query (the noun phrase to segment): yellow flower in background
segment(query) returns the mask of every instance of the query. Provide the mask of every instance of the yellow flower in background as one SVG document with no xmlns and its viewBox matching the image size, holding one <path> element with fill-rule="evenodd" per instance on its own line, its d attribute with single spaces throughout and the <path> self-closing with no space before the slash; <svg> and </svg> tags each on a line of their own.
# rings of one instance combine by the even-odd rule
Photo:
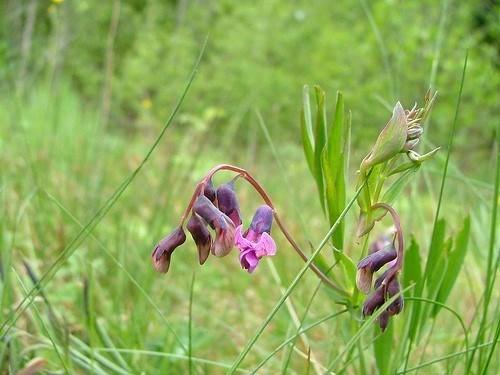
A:
<svg viewBox="0 0 500 375">
<path fill-rule="evenodd" d="M 61 3 L 65 0 L 51 0 L 52 2 L 57 4 L 60 3 Z"/>
<path fill-rule="evenodd" d="M 150 109 L 153 105 L 153 103 L 151 99 L 149 98 L 144 98 L 141 102 L 141 106 L 145 109 Z"/>
</svg>

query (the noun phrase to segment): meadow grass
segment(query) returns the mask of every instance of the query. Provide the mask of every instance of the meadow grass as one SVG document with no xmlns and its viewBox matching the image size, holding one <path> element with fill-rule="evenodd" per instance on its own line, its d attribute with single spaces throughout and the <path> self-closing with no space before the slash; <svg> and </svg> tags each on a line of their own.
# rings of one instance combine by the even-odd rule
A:
<svg viewBox="0 0 500 375">
<path fill-rule="evenodd" d="M 277 230 L 274 234 L 279 250 L 276 256 L 265 261 L 252 276 L 242 271 L 234 253 L 223 259 L 211 258 L 200 268 L 194 244 L 188 243 L 175 252 L 168 275 L 157 274 L 151 266 L 151 250 L 156 242 L 175 227 L 199 178 L 215 164 L 226 162 L 242 165 L 256 176 L 274 201 L 289 231 L 313 259 L 320 252 L 331 265 L 336 261 L 328 241 L 333 230 L 324 216 L 315 185 L 299 146 L 281 145 L 266 133 L 265 119 L 259 119 L 268 141 L 269 152 L 256 157 L 251 144 L 247 149 L 230 152 L 236 132 L 256 132 L 231 125 L 224 139 L 215 139 L 207 126 L 194 127 L 173 108 L 171 118 L 153 135 L 132 138 L 102 127 L 98 114 L 88 111 L 69 86 L 40 85 L 25 101 L 14 96 L 2 104 L 2 140 L 1 301 L 1 326 L 0 362 L 3 373 L 15 373 L 41 359 L 47 373 L 143 374 L 306 373 L 490 373 L 500 366 L 496 348 L 499 333 L 498 244 L 499 167 L 498 136 L 490 179 L 482 182 L 471 180 L 450 157 L 454 132 L 446 150 L 428 164 L 395 204 L 407 233 L 407 260 L 404 289 L 407 298 L 404 312 L 392 319 L 387 331 L 381 334 L 373 316 L 362 320 L 358 306 L 345 307 L 335 303 L 331 293 L 305 265 Z M 451 247 L 458 242 L 469 250 L 458 266 L 449 297 L 442 302 L 433 287 L 440 263 L 425 263 L 429 255 L 448 264 L 454 256 L 439 258 L 437 252 Z M 259 197 L 245 185 L 238 186 L 238 195 L 246 223 Z M 358 213 L 348 209 L 341 216 L 347 237 L 353 239 Z M 359 260 L 360 245 L 355 239 L 346 244 L 345 253 Z M 355 201 L 354 166 L 348 172 L 348 200 Z M 421 295 L 413 293 L 419 287 L 415 278 L 428 279 Z M 456 236 L 470 226 L 467 245 Z M 195 99 L 179 94 L 183 106 Z M 226 175 L 217 176 L 217 183 L 225 182 Z M 391 222 L 385 219 L 380 225 L 389 226 Z"/>
</svg>

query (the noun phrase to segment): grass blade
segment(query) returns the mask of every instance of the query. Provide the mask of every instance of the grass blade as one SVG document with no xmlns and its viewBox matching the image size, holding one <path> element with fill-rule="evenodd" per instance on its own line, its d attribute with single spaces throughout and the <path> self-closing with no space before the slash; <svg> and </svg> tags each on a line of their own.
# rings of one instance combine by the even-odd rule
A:
<svg viewBox="0 0 500 375">
<path fill-rule="evenodd" d="M 177 113 L 187 94 L 196 74 L 202 58 L 208 40 L 206 40 L 195 63 L 194 67 L 185 88 L 171 114 L 151 147 L 135 170 L 126 178 L 110 196 L 77 235 L 70 241 L 44 274 L 39 280 L 38 284 L 32 288 L 18 305 L 7 317 L 0 327 L 1 336 L 5 335 L 12 328 L 15 323 L 31 304 L 35 293 L 41 288 L 50 281 L 60 267 L 89 235 L 108 212 L 134 179 L 149 159 L 161 140 L 166 131 Z"/>
<path fill-rule="evenodd" d="M 314 159 L 314 135 L 312 123 L 312 116 L 310 104 L 309 88 L 306 84 L 303 88 L 302 99 L 302 108 L 300 118 L 301 131 L 302 141 L 307 163 L 312 174 L 315 178 L 316 174 Z"/>
<path fill-rule="evenodd" d="M 451 291 L 451 290 L 457 279 L 463 264 L 465 256 L 467 251 L 470 231 L 470 217 L 467 217 L 464 221 L 462 230 L 457 234 L 452 251 L 448 255 L 448 264 L 438 293 L 436 299 L 438 302 L 445 303 Z M 435 318 L 440 308 L 437 304 L 432 314 Z"/>
<path fill-rule="evenodd" d="M 234 362 L 228 374 L 234 374 L 259 337 L 294 289 L 298 284 L 316 258 L 330 239 L 333 233 L 336 229 L 356 200 L 361 191 L 364 187 L 363 183 L 357 190 L 342 212 L 338 219 L 330 229 L 320 244 L 297 274 L 294 279 L 271 311 L 261 324 L 254 334 L 249 340 Z"/>
</svg>

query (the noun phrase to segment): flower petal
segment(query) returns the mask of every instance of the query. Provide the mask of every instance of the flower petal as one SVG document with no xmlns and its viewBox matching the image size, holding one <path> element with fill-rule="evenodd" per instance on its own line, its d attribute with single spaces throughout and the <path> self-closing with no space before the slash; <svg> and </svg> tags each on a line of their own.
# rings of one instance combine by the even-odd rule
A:
<svg viewBox="0 0 500 375">
<path fill-rule="evenodd" d="M 243 236 L 242 231 L 242 224 L 235 229 L 235 246 L 241 251 L 252 249 L 252 242 Z"/>
<path fill-rule="evenodd" d="M 223 257 L 229 254 L 234 246 L 235 242 L 235 230 L 234 225 L 231 219 L 225 215 L 221 213 L 221 215 L 218 219 L 213 221 L 215 228 L 216 236 L 211 250 L 214 255 L 218 257 Z"/>
<path fill-rule="evenodd" d="M 239 256 L 240 263 L 242 267 L 248 271 L 248 273 L 252 273 L 254 271 L 257 266 L 259 262 L 259 258 L 258 258 L 253 250 L 245 250 L 247 251 L 242 251 Z"/>
<path fill-rule="evenodd" d="M 276 254 L 276 246 L 275 242 L 271 236 L 268 233 L 264 232 L 261 237 L 259 241 L 260 242 L 255 243 L 255 249 L 256 255 L 259 259 L 263 257 L 264 256 L 272 256 Z"/>
</svg>

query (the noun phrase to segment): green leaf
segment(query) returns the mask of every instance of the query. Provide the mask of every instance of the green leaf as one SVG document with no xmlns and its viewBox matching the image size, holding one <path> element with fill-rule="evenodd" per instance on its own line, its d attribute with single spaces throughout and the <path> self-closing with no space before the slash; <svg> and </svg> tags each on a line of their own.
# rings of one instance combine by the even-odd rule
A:
<svg viewBox="0 0 500 375">
<path fill-rule="evenodd" d="M 453 243 L 452 238 L 448 238 L 443 244 L 443 246 L 441 247 L 439 256 L 436 260 L 434 265 L 435 271 L 428 277 L 426 285 L 427 289 L 427 297 L 430 299 L 436 299 L 446 274 L 448 267 L 448 255 L 451 250 Z"/>
<path fill-rule="evenodd" d="M 330 179 L 334 189 L 329 189 L 335 193 L 326 195 L 329 221 L 331 226 L 335 222 L 345 206 L 346 200 L 346 175 L 345 177 L 346 163 L 345 157 L 347 150 L 347 144 L 350 127 L 350 122 L 347 122 L 344 113 L 344 106 L 342 93 L 338 90 L 336 104 L 333 121 L 329 129 L 328 139 L 326 147 L 326 155 L 323 161 L 328 163 L 328 177 L 325 173 L 325 180 Z M 342 222 L 335 234 L 333 240 L 334 246 L 338 249 L 343 249 L 344 231 L 344 226 Z"/>
<path fill-rule="evenodd" d="M 342 271 L 343 279 L 344 277 L 344 282 L 345 290 L 349 292 L 349 294 L 353 295 L 356 289 L 355 280 L 356 280 L 357 266 L 350 257 L 345 254 L 344 252 L 334 248 L 334 252 L 339 262 L 339 266 Z"/>
<path fill-rule="evenodd" d="M 390 187 L 386 190 L 382 197 L 380 201 L 391 205 L 396 199 L 400 194 L 405 186 L 413 176 L 420 168 L 420 164 L 414 164 L 411 168 L 406 170 L 397 180 L 392 183 Z"/>
<path fill-rule="evenodd" d="M 387 176 L 392 176 L 392 175 L 400 173 L 419 165 L 419 163 L 412 161 L 408 161 L 410 162 L 403 163 L 399 165 L 390 171 Z"/>
<path fill-rule="evenodd" d="M 342 94 L 339 90 L 337 94 L 337 99 L 333 122 L 329 130 L 327 148 L 329 164 L 333 170 L 337 171 L 341 168 L 344 169 L 344 149 L 345 145 L 343 143 L 345 129 L 344 124 L 344 107 Z"/>
<path fill-rule="evenodd" d="M 433 229 L 433 233 L 429 250 L 425 271 L 424 278 L 426 283 L 432 278 L 435 272 L 442 272 L 441 270 L 437 270 L 436 267 L 438 265 L 438 261 L 442 253 L 441 253 L 443 248 L 445 235 L 445 228 L 446 224 L 444 219 L 439 219 L 441 220 L 436 221 Z"/>
<path fill-rule="evenodd" d="M 413 289 L 413 296 L 418 297 L 422 297 L 423 288 L 422 279 L 421 258 L 419 252 L 419 245 L 412 236 L 411 238 L 410 245 L 405 252 L 404 259 L 404 271 L 402 274 L 402 280 L 404 285 L 408 286 L 413 283 L 415 283 L 415 287 Z"/>
<path fill-rule="evenodd" d="M 423 296 L 424 287 L 423 282 L 423 278 L 421 266 L 421 258 L 419 252 L 419 245 L 412 236 L 409 248 L 405 251 L 404 264 L 402 276 L 403 286 L 406 287 L 414 283 L 416 284 L 412 289 L 412 296 L 420 298 Z M 412 342 L 415 338 L 420 332 L 421 327 L 420 320 L 422 305 L 420 301 L 415 301 L 408 306 L 412 308 L 408 314 L 409 325 L 408 332 L 408 339 Z"/>
<path fill-rule="evenodd" d="M 391 356 L 394 351 L 394 343 L 393 328 L 394 324 L 390 323 L 384 333 L 379 335 L 380 329 L 378 326 L 373 327 L 377 335 L 373 343 L 374 347 L 374 351 L 377 369 L 377 373 L 382 374 L 387 374 L 391 373 L 390 369 L 392 362 L 392 356 Z"/>
<path fill-rule="evenodd" d="M 458 277 L 467 251 L 470 231 L 470 217 L 466 217 L 462 229 L 457 235 L 455 241 L 455 245 L 448 255 L 448 265 L 436 299 L 438 302 L 445 303 Z M 435 317 L 441 308 L 439 304 L 434 306 L 433 316 Z"/>
<path fill-rule="evenodd" d="M 337 198 L 338 194 L 331 166 L 328 162 L 327 151 L 325 147 L 322 154 L 322 168 L 324 179 L 325 198 L 328 218 L 330 225 L 333 225 L 344 208 L 339 206 L 339 202 Z M 343 220 L 332 235 L 332 243 L 335 248 L 339 249 L 343 249 L 343 241 L 344 223 Z"/>
<path fill-rule="evenodd" d="M 313 176 L 316 177 L 316 173 L 314 159 L 314 136 L 312 122 L 312 117 L 310 103 L 309 88 L 306 84 L 303 88 L 302 97 L 303 102 L 300 117 L 301 133 L 304 151 L 309 168 Z"/>
<path fill-rule="evenodd" d="M 321 204 L 325 214 L 326 212 L 324 197 L 325 190 L 324 185 L 322 167 L 322 153 L 326 144 L 327 136 L 326 111 L 325 94 L 319 85 L 315 85 L 316 98 L 317 104 L 315 131 L 314 156 L 314 166 L 316 173 L 316 181 L 321 199 Z"/>
</svg>

